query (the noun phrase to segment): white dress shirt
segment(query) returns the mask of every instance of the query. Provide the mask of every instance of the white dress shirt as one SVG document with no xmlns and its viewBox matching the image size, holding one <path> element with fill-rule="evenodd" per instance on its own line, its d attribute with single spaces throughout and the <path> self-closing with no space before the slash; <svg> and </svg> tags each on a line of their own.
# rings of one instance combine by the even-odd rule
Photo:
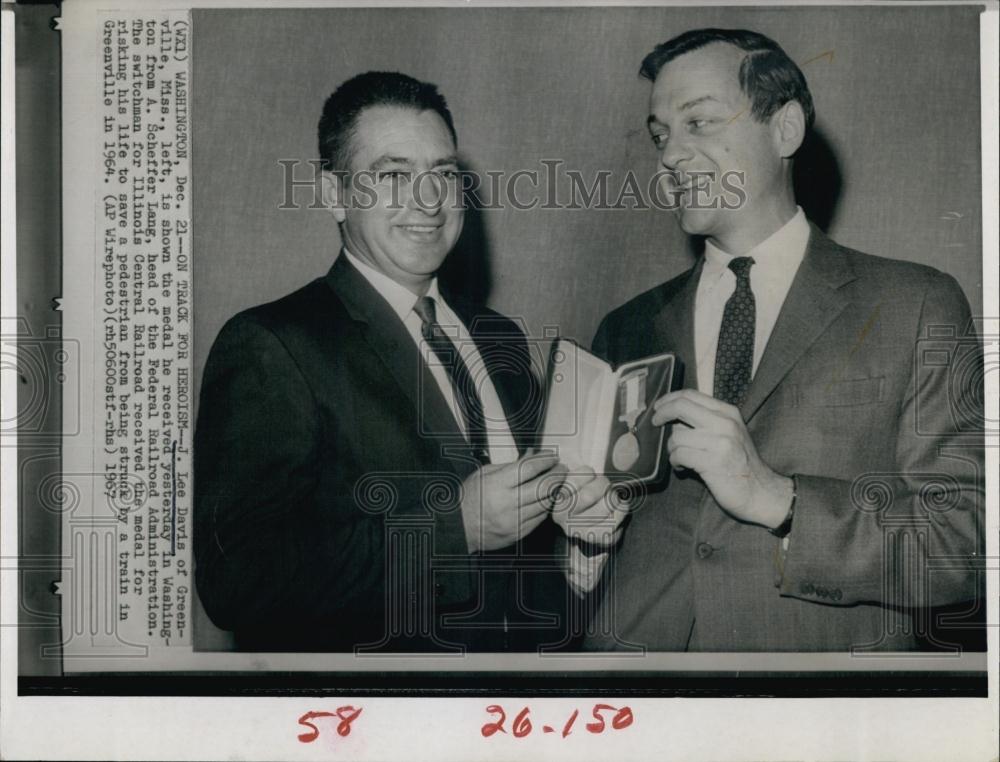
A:
<svg viewBox="0 0 1000 762">
<path fill-rule="evenodd" d="M 343 251 L 347 259 L 389 304 L 401 320 L 415 344 L 420 350 L 459 427 L 468 440 L 468 432 L 455 391 L 445 368 L 423 339 L 421 318 L 413 309 L 420 297 L 349 252 L 345 247 Z M 518 456 L 518 449 L 506 420 L 505 413 L 489 374 L 482 374 L 477 389 L 481 399 L 487 432 L 490 460 L 494 464 L 514 462 Z M 435 301 L 437 322 L 455 345 L 463 361 L 477 379 L 476 369 L 486 367 L 466 327 L 441 296 L 436 277 L 431 282 L 426 295 Z"/>
<path fill-rule="evenodd" d="M 810 232 L 809 226 L 802 209 L 798 208 L 797 212 L 784 226 L 744 255 L 754 258 L 755 264 L 749 269 L 750 287 L 755 299 L 756 312 L 753 369 L 754 375 L 798 268 L 804 256 Z M 717 346 L 725 305 L 736 289 L 736 276 L 727 266 L 734 257 L 709 242 L 705 243 L 705 261 L 697 288 L 694 317 L 694 342 L 696 358 L 697 390 L 709 395 L 713 394 Z"/>
<path fill-rule="evenodd" d="M 793 280 L 804 257 L 811 229 L 802 210 L 799 206 L 796 213 L 784 226 L 744 255 L 756 260 L 749 272 L 751 290 L 754 296 L 756 313 L 753 370 L 755 374 Z M 736 276 L 727 266 L 734 257 L 709 242 L 705 243 L 705 261 L 697 288 L 694 315 L 694 343 L 696 359 L 697 390 L 713 396 L 716 355 L 719 335 L 726 303 L 736 289 Z M 570 586 L 581 594 L 594 589 L 609 553 L 588 557 L 571 543 L 566 574 Z M 787 550 L 787 536 L 783 544 Z"/>
</svg>

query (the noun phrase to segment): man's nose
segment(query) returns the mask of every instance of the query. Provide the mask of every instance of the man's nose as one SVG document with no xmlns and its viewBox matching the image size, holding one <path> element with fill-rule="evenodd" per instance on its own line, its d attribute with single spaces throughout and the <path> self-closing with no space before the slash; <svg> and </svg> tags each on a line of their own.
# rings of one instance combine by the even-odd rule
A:
<svg viewBox="0 0 1000 762">
<path fill-rule="evenodd" d="M 433 172 L 423 172 L 416 176 L 413 186 L 410 200 L 412 208 L 419 209 L 430 215 L 437 214 L 446 201 L 447 187 L 439 173 Z"/>
<path fill-rule="evenodd" d="M 688 144 L 681 138 L 677 138 L 671 137 L 666 140 L 666 144 L 661 148 L 660 155 L 660 164 L 665 168 L 671 170 L 679 169 L 684 162 L 691 158 L 692 153 Z"/>
</svg>

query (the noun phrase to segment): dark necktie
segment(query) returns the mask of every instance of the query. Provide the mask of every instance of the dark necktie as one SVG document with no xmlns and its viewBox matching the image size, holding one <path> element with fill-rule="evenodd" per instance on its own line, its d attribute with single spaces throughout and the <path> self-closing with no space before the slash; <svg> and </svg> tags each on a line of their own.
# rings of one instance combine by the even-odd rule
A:
<svg viewBox="0 0 1000 762">
<path fill-rule="evenodd" d="M 419 299 L 414 307 L 414 311 L 422 320 L 422 336 L 446 370 L 456 395 L 474 455 L 481 464 L 489 463 L 489 454 L 483 406 L 476 387 L 476 382 L 456 347 L 437 322 L 436 317 L 436 306 L 433 298 L 425 296 Z"/>
<path fill-rule="evenodd" d="M 756 311 L 755 299 L 750 287 L 749 271 L 755 260 L 750 257 L 739 257 L 731 260 L 728 265 L 736 277 L 736 289 L 726 303 L 719 334 L 716 356 L 713 396 L 722 401 L 738 406 L 743 402 L 751 381 L 753 365 Z"/>
</svg>

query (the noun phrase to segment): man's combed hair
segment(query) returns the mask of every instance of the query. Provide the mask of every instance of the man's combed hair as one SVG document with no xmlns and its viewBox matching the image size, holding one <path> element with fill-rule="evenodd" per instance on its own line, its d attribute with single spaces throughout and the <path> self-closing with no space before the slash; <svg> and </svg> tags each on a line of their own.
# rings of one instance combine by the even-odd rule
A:
<svg viewBox="0 0 1000 762">
<path fill-rule="evenodd" d="M 807 130 L 811 127 L 815 119 L 813 100 L 803 73 L 778 44 L 766 36 L 752 31 L 707 28 L 689 31 L 658 45 L 643 59 L 639 74 L 653 82 L 666 64 L 682 55 L 717 42 L 728 43 L 746 52 L 739 70 L 739 81 L 742 91 L 750 98 L 752 115 L 759 121 L 766 121 L 785 104 L 793 100 L 798 102 L 804 111 Z"/>
<path fill-rule="evenodd" d="M 326 99 L 318 128 L 319 150 L 322 167 L 326 171 L 340 170 L 345 171 L 349 168 L 351 140 L 358 118 L 364 109 L 377 106 L 395 106 L 411 108 L 418 111 L 432 110 L 440 115 L 446 124 L 453 139 L 458 142 L 452 116 L 445 100 L 435 85 L 423 82 L 398 72 L 373 72 L 358 75 L 344 82 Z"/>
</svg>

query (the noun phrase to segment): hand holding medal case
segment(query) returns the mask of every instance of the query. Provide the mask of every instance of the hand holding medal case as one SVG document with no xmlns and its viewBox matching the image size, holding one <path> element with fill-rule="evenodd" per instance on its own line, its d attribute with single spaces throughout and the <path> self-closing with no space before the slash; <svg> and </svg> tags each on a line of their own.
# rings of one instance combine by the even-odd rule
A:
<svg viewBox="0 0 1000 762">
<path fill-rule="evenodd" d="M 655 399 L 681 386 L 682 364 L 674 353 L 665 353 L 625 363 L 616 368 L 567 339 L 559 339 L 553 345 L 549 359 L 542 446 L 557 451 L 562 461 L 570 467 L 585 466 L 605 475 L 612 482 L 646 483 L 658 480 L 662 473 L 662 456 L 667 434 L 665 427 L 651 425 Z"/>
</svg>

